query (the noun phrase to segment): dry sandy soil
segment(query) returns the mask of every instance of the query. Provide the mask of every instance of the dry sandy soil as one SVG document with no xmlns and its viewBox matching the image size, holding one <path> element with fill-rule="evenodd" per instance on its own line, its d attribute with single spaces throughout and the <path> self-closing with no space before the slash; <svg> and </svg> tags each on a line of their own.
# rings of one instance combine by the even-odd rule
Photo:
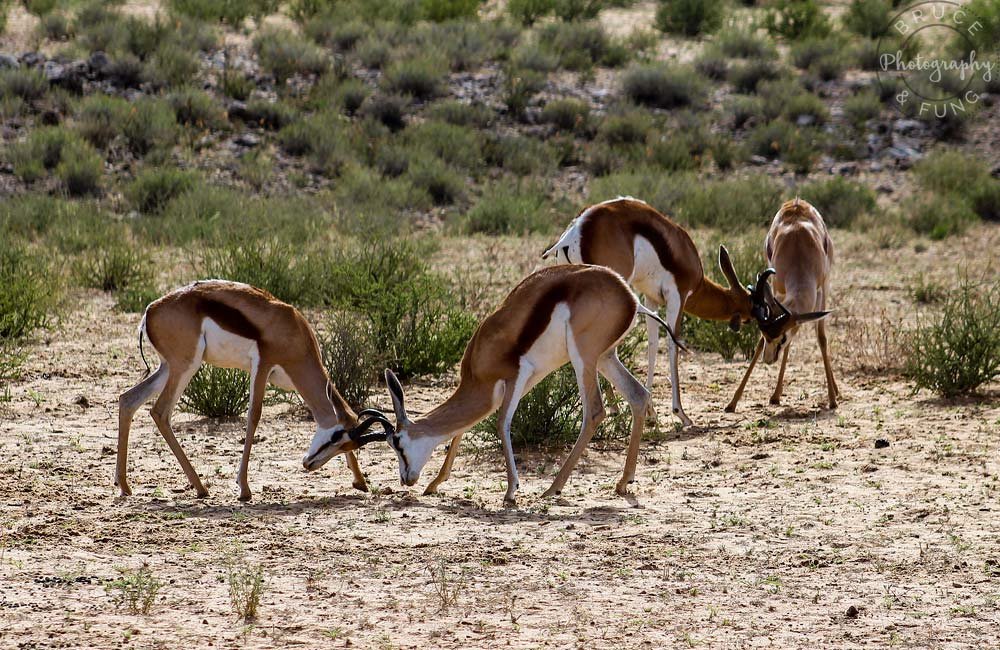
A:
<svg viewBox="0 0 1000 650">
<path fill-rule="evenodd" d="M 661 378 L 655 390 L 661 428 L 644 440 L 633 498 L 618 498 L 612 491 L 624 458 L 621 449 L 591 449 L 558 500 L 540 500 L 563 454 L 521 454 L 522 488 L 517 509 L 504 509 L 502 458 L 487 447 L 465 449 L 438 497 L 399 487 L 395 457 L 388 448 L 367 447 L 360 456 L 374 492 L 356 492 L 340 459 L 311 475 L 299 466 L 313 427 L 298 407 L 268 408 L 250 466 L 254 501 L 241 505 L 232 487 L 242 434 L 240 421 L 216 422 L 178 413 L 174 428 L 212 495 L 199 501 L 144 410 L 137 414 L 130 451 L 133 497 L 120 500 L 113 485 L 117 395 L 139 378 L 142 366 L 135 348 L 136 316 L 119 314 L 103 294 L 78 294 L 60 326 L 33 347 L 25 377 L 13 386 L 0 414 L 0 647 L 376 647 L 380 648 L 577 647 L 581 648 L 684 647 L 996 647 L 1000 640 L 1000 557 L 997 490 L 1000 395 L 994 385 L 977 399 L 951 403 L 916 393 L 894 375 L 861 368 L 874 357 L 852 323 L 882 327 L 881 306 L 892 316 L 911 310 L 906 290 L 916 270 L 990 258 L 1000 243 L 1000 229 L 984 226 L 947 243 L 874 250 L 869 236 L 836 233 L 840 252 L 832 333 L 843 400 L 836 413 L 825 409 L 821 364 L 810 332 L 794 345 L 783 406 L 766 405 L 777 369 L 758 372 L 737 415 L 722 412 L 745 364 L 692 353 L 683 362 L 684 402 L 697 427 L 678 433 L 669 418 L 669 384 Z M 484 276 L 486 260 L 514 260 L 487 281 L 493 295 L 530 267 L 540 245 L 453 239 L 444 259 L 465 274 Z M 265 585 L 257 619 L 247 624 L 232 614 L 225 559 L 241 546 L 247 563 L 263 565 Z M 117 609 L 103 583 L 145 563 L 164 584 L 148 616 Z M 441 398 L 454 379 L 408 388 L 417 413 Z M 438 451 L 420 485 L 432 479 L 443 450 Z M 878 437 L 891 446 L 875 450 Z"/>
</svg>

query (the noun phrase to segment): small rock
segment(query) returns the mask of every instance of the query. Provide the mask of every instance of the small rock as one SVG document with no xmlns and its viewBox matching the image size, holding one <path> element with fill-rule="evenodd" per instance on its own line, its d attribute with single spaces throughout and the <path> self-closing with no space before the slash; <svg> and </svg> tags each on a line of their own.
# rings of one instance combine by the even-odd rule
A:
<svg viewBox="0 0 1000 650">
<path fill-rule="evenodd" d="M 848 607 L 845 616 L 850 619 L 854 619 L 858 618 L 859 614 L 858 608 L 853 605 Z"/>
<path fill-rule="evenodd" d="M 751 164 L 760 166 L 767 165 L 769 161 L 766 157 L 758 155 L 753 155 L 750 159 Z"/>
<path fill-rule="evenodd" d="M 842 176 L 852 176 L 858 174 L 858 168 L 857 163 L 853 162 L 847 162 L 837 166 L 835 169 L 836 173 Z"/>
<path fill-rule="evenodd" d="M 80 406 L 84 408 L 89 408 L 91 405 L 87 397 L 83 395 L 79 395 L 79 396 L 75 398 L 73 403 Z"/>
<path fill-rule="evenodd" d="M 238 145 L 246 147 L 257 147 L 260 143 L 260 139 L 257 135 L 247 132 L 236 137 L 234 141 Z"/>
<path fill-rule="evenodd" d="M 890 445 L 889 441 L 885 439 L 880 438 L 875 441 L 874 445 L 876 449 L 881 449 L 889 447 Z"/>
<path fill-rule="evenodd" d="M 881 194 L 891 194 L 895 191 L 893 187 L 887 183 L 883 183 L 876 186 L 876 191 Z"/>
<path fill-rule="evenodd" d="M 898 144 L 889 148 L 885 151 L 888 156 L 896 161 L 898 167 L 905 169 L 909 168 L 918 160 L 922 157 L 921 153 L 912 147 L 906 145 Z"/>
<path fill-rule="evenodd" d="M 893 127 L 894 131 L 903 135 L 907 135 L 913 133 L 917 133 L 922 131 L 926 128 L 923 123 L 917 120 L 909 119 L 899 119 L 894 122 Z"/>
<path fill-rule="evenodd" d="M 25 52 L 21 54 L 20 59 L 21 64 L 30 67 L 36 67 L 45 61 L 45 57 L 37 52 Z"/>
<path fill-rule="evenodd" d="M 872 162 L 869 167 L 870 171 L 873 172 L 878 172 L 882 171 L 883 167 L 882 163 L 876 162 Z"/>
<path fill-rule="evenodd" d="M 810 126 L 815 123 L 815 116 L 810 114 L 802 114 L 797 117 L 796 122 L 797 126 L 804 127 Z"/>
<path fill-rule="evenodd" d="M 245 121 L 249 119 L 250 116 L 247 110 L 247 105 L 244 101 L 234 100 L 227 105 L 227 112 L 229 117 Z"/>
<path fill-rule="evenodd" d="M 101 77 L 110 63 L 110 59 L 105 52 L 99 50 L 92 53 L 88 59 L 87 64 L 92 74 L 98 77 Z"/>
<path fill-rule="evenodd" d="M 0 69 L 17 69 L 21 66 L 17 58 L 11 55 L 4 53 L 0 53 Z"/>
</svg>

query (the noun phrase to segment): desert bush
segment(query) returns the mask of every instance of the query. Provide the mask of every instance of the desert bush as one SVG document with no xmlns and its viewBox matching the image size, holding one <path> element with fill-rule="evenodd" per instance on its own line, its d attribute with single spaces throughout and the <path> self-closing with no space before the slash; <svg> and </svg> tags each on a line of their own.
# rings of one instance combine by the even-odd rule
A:
<svg viewBox="0 0 1000 650">
<path fill-rule="evenodd" d="M 408 98 L 402 95 L 396 94 L 377 93 L 366 99 L 360 108 L 359 115 L 375 120 L 394 132 L 402 130 L 406 125 L 405 119 L 410 102 Z"/>
<path fill-rule="evenodd" d="M 515 20 L 522 25 L 529 27 L 541 18 L 552 13 L 555 6 L 555 0 L 509 0 L 507 4 L 507 13 Z"/>
<path fill-rule="evenodd" d="M 558 60 L 560 67 L 571 70 L 581 70 L 588 69 L 596 65 L 615 67 L 622 65 L 629 58 L 623 44 L 613 41 L 599 24 L 583 22 L 558 22 L 543 26 L 538 37 L 540 46 L 554 54 Z"/>
<path fill-rule="evenodd" d="M 391 57 L 391 48 L 382 40 L 375 37 L 368 37 L 361 42 L 355 49 L 355 54 L 364 67 L 374 69 L 383 69 L 389 61 Z"/>
<path fill-rule="evenodd" d="M 115 97 L 102 94 L 97 94 L 84 98 L 81 102 L 76 113 L 76 130 L 85 139 L 97 148 L 102 149 L 106 148 L 122 130 L 122 121 L 129 109 L 129 104 L 125 100 Z"/>
<path fill-rule="evenodd" d="M 671 109 L 700 103 L 704 100 L 706 91 L 701 78 L 693 69 L 686 67 L 669 66 L 660 64 L 649 64 L 632 68 L 624 74 L 622 83 L 624 95 L 634 103 L 658 108 Z"/>
<path fill-rule="evenodd" d="M 136 55 L 126 52 L 115 57 L 105 68 L 105 74 L 116 86 L 124 88 L 139 88 L 147 76 L 146 66 Z"/>
<path fill-rule="evenodd" d="M 720 81 L 728 78 L 730 57 L 721 52 L 717 46 L 706 46 L 694 61 L 694 69 L 703 76 L 716 81 Z"/>
<path fill-rule="evenodd" d="M 173 13 L 204 21 L 217 21 L 239 28 L 247 17 L 253 17 L 259 26 L 262 17 L 275 12 L 278 8 L 278 2 L 274 0 L 169 0 L 169 8 Z"/>
<path fill-rule="evenodd" d="M 971 187 L 989 178 L 989 169 L 981 159 L 951 150 L 939 148 L 915 164 L 913 170 L 922 188 L 935 192 L 964 194 Z"/>
<path fill-rule="evenodd" d="M 825 103 L 817 96 L 807 92 L 789 96 L 785 99 L 782 115 L 793 123 L 801 123 L 816 126 L 824 124 L 828 118 L 828 114 Z"/>
<path fill-rule="evenodd" d="M 116 307 L 121 311 L 125 313 L 143 313 L 148 305 L 163 294 L 157 290 L 151 279 L 148 283 L 135 285 L 130 286 L 115 292 Z"/>
<path fill-rule="evenodd" d="M 589 123 L 590 107 L 586 102 L 571 98 L 562 98 L 547 103 L 541 113 L 541 120 L 554 126 L 558 129 L 565 131 L 585 131 Z"/>
<path fill-rule="evenodd" d="M 511 64 L 515 69 L 531 71 L 541 73 L 547 73 L 555 71 L 559 66 L 559 59 L 556 54 L 536 43 L 528 42 L 520 45 L 512 51 L 510 58 Z"/>
<path fill-rule="evenodd" d="M 441 22 L 459 19 L 476 18 L 482 0 L 420 0 L 420 13 L 422 18 L 435 22 Z"/>
<path fill-rule="evenodd" d="M 125 194 L 134 208 L 140 212 L 148 214 L 161 212 L 171 200 L 192 188 L 198 180 L 198 173 L 167 167 L 151 167 L 140 172 L 126 190 Z"/>
<path fill-rule="evenodd" d="M 90 144 L 84 141 L 75 139 L 67 142 L 62 151 L 59 164 L 56 169 L 56 174 L 65 189 L 70 196 L 80 196 L 95 193 L 100 189 L 104 168 L 104 159 Z"/>
<path fill-rule="evenodd" d="M 655 26 L 663 32 L 693 36 L 714 31 L 721 25 L 723 14 L 723 2 L 719 0 L 661 0 L 657 9 L 655 19 Z"/>
<path fill-rule="evenodd" d="M 448 99 L 437 102 L 427 108 L 426 113 L 430 118 L 458 126 L 473 127 L 482 129 L 488 127 L 494 119 L 494 112 L 486 105 L 476 102 L 470 103 L 465 101 Z"/>
<path fill-rule="evenodd" d="M 831 30 L 830 22 L 820 6 L 813 0 L 775 0 L 769 5 L 764 22 L 767 29 L 772 35 L 792 40 L 811 37 L 822 37 L 828 35 Z"/>
<path fill-rule="evenodd" d="M 200 129 L 215 130 L 223 129 L 228 126 L 226 112 L 213 96 L 203 91 L 187 88 L 170 93 L 167 97 L 167 101 L 173 110 L 176 122 L 183 125 Z"/>
<path fill-rule="evenodd" d="M 427 252 L 411 241 L 381 239 L 366 242 L 356 249 L 343 255 L 332 267 L 327 289 L 330 296 L 344 307 L 365 315 L 370 320 L 377 350 L 385 350 L 390 358 L 389 366 L 402 377 L 439 374 L 449 368 L 460 359 L 477 321 L 462 306 L 460 301 L 441 277 L 429 271 L 424 258 Z"/>
<path fill-rule="evenodd" d="M 806 38 L 792 44 L 790 50 L 790 58 L 795 67 L 805 70 L 810 68 L 818 61 L 824 58 L 836 55 L 844 49 L 845 45 L 842 39 L 831 37 L 823 38 Z"/>
<path fill-rule="evenodd" d="M 271 130 L 278 130 L 295 121 L 298 116 L 298 111 L 292 106 L 280 100 L 273 102 L 261 99 L 256 99 L 248 102 L 246 109 L 249 120 L 259 126 Z"/>
<path fill-rule="evenodd" d="M 778 65 L 767 59 L 755 59 L 742 64 L 731 67 L 728 78 L 735 91 L 741 93 L 755 93 L 762 82 L 771 81 L 777 79 L 781 76 L 781 70 Z"/>
<path fill-rule="evenodd" d="M 968 193 L 968 200 L 974 212 L 979 215 L 982 219 L 995 222 L 1000 220 L 1000 181 L 992 178 L 984 178 L 971 187 Z"/>
<path fill-rule="evenodd" d="M 61 127 L 47 127 L 33 130 L 26 140 L 12 146 L 7 156 L 17 176 L 26 182 L 33 182 L 44 175 L 46 171 L 54 170 L 61 161 L 63 152 L 69 142 L 78 140 L 75 134 Z"/>
<path fill-rule="evenodd" d="M 456 168 L 469 170 L 473 170 L 480 166 L 482 159 L 480 152 L 480 136 L 475 129 L 431 120 L 409 127 L 403 135 L 405 144 L 415 152 L 429 154 Z"/>
<path fill-rule="evenodd" d="M 279 89 L 284 89 L 287 80 L 294 75 L 322 75 L 329 67 L 329 60 L 325 52 L 312 43 L 287 30 L 269 29 L 259 32 L 252 43 L 258 58 L 261 68 L 273 75 Z"/>
<path fill-rule="evenodd" d="M 971 51 L 976 51 L 981 57 L 986 53 L 997 52 L 1000 41 L 1000 6 L 993 0 L 972 0 L 963 6 L 970 16 L 975 16 L 979 25 L 979 29 L 974 30 L 958 27 L 950 45 L 953 50 L 962 54 L 966 60 Z"/>
<path fill-rule="evenodd" d="M 121 237 L 111 238 L 84 254 L 76 263 L 76 273 L 78 280 L 82 286 L 99 289 L 108 292 L 113 292 L 136 286 L 147 286 L 151 285 L 152 261 L 149 255 L 133 244 Z"/>
<path fill-rule="evenodd" d="M 948 293 L 938 314 L 925 317 L 917 328 L 910 334 L 906 351 L 905 373 L 914 383 L 917 389 L 927 388 L 947 398 L 974 392 L 977 388 L 1000 376 L 1000 290 L 995 283 L 975 284 L 966 278 L 958 288 Z"/>
<path fill-rule="evenodd" d="M 731 98 L 727 104 L 726 110 L 731 115 L 733 122 L 733 128 L 739 129 L 752 122 L 759 122 L 765 119 L 765 111 L 763 98 L 749 96 L 736 96 Z"/>
<path fill-rule="evenodd" d="M 49 88 L 48 81 L 42 73 L 35 69 L 18 68 L 0 70 L 0 95 L 5 97 L 16 96 L 27 102 L 38 100 L 45 96 Z"/>
<path fill-rule="evenodd" d="M 520 177 L 534 176 L 546 176 L 556 161 L 552 151 L 540 139 L 518 135 L 505 135 L 487 134 L 482 147 L 483 157 L 486 163 L 492 166 L 498 167 Z"/>
<path fill-rule="evenodd" d="M 231 69 L 227 66 L 223 71 L 220 81 L 220 89 L 225 96 L 241 101 L 246 101 L 256 87 L 256 83 L 244 73 L 240 71 Z"/>
<path fill-rule="evenodd" d="M 684 340 L 690 347 L 700 351 L 719 353 L 726 361 L 731 361 L 739 354 L 742 359 L 747 360 L 751 358 L 760 335 L 756 326 L 752 323 L 743 325 L 738 332 L 733 332 L 726 322 L 704 320 L 685 314 L 681 333 Z M 730 253 L 735 268 L 740 279 L 745 282 L 751 282 L 766 265 L 762 252 L 762 236 L 753 236 L 740 239 L 734 242 L 715 239 L 700 248 L 703 252 L 702 261 L 705 275 L 723 286 L 728 286 L 728 282 L 720 271 L 717 261 L 717 252 L 720 244 L 725 244 Z"/>
<path fill-rule="evenodd" d="M 716 43 L 719 51 L 727 57 L 767 59 L 775 58 L 777 53 L 772 42 L 764 36 L 758 35 L 753 27 L 733 25 L 719 32 Z"/>
<path fill-rule="evenodd" d="M 264 588 L 264 577 L 263 566 L 250 564 L 246 559 L 241 548 L 230 552 L 226 560 L 227 580 L 232 608 L 234 612 L 245 621 L 255 620 Z"/>
<path fill-rule="evenodd" d="M 38 28 L 39 33 L 50 40 L 59 41 L 64 41 L 69 39 L 73 34 L 73 25 L 65 14 L 61 13 L 51 13 L 44 16 L 40 21 Z"/>
<path fill-rule="evenodd" d="M 925 305 L 942 303 L 947 298 L 949 291 L 944 285 L 935 280 L 932 276 L 928 276 L 921 272 L 912 279 L 908 287 L 908 292 L 911 298 L 915 303 Z"/>
<path fill-rule="evenodd" d="M 426 156 L 415 161 L 410 166 L 407 172 L 407 178 L 414 186 L 426 192 L 431 198 L 435 205 L 451 205 L 461 198 L 464 194 L 465 179 L 444 163 L 437 158 Z"/>
<path fill-rule="evenodd" d="M 172 145 L 177 133 L 177 123 L 174 111 L 167 103 L 151 98 L 140 100 L 131 104 L 124 116 L 121 125 L 121 129 L 127 143 L 132 152 L 140 156 L 146 155 L 155 147 L 168 147 Z"/>
<path fill-rule="evenodd" d="M 876 209 L 876 198 L 874 193 L 867 185 L 846 179 L 838 175 L 825 180 L 816 180 L 806 184 L 797 190 L 798 194 L 817 208 L 828 226 L 838 228 L 849 228 L 857 218 L 865 214 L 872 214 Z"/>
<path fill-rule="evenodd" d="M 890 21 L 894 4 L 886 0 L 852 0 L 843 19 L 844 25 L 847 30 L 866 38 L 873 39 L 881 38 L 889 33 L 890 27 Z"/>
<path fill-rule="evenodd" d="M 192 378 L 180 399 L 179 404 L 182 410 L 211 418 L 231 418 L 241 416 L 248 409 L 250 388 L 248 373 L 238 369 L 219 368 L 208 364 L 203 364 Z"/>
<path fill-rule="evenodd" d="M 753 153 L 770 158 L 777 158 L 790 165 L 798 173 L 805 173 L 810 170 L 819 154 L 816 145 L 817 134 L 813 131 L 798 127 L 783 119 L 779 119 L 758 127 L 752 131 L 748 140 L 748 145 Z"/>
<path fill-rule="evenodd" d="M 528 186 L 513 186 L 507 182 L 501 182 L 488 187 L 474 207 L 458 220 L 462 231 L 469 234 L 480 233 L 491 235 L 520 234 L 532 232 L 546 232 L 551 230 L 554 224 L 554 212 L 546 194 L 540 188 Z"/>
<path fill-rule="evenodd" d="M 369 320 L 360 314 L 340 310 L 328 317 L 318 335 L 323 362 L 329 375 L 344 399 L 357 410 L 372 405 L 371 399 L 386 361 L 379 353 Z"/>
<path fill-rule="evenodd" d="M 0 248 L 0 348 L 12 353 L 9 358 L 13 361 L 13 341 L 26 336 L 36 329 L 47 325 L 51 320 L 60 290 L 60 279 L 42 256 L 19 244 L 8 242 Z"/>
<path fill-rule="evenodd" d="M 148 614 L 163 583 L 157 579 L 148 565 L 144 564 L 140 569 L 133 571 L 119 568 L 120 577 L 114 580 L 107 581 L 104 586 L 112 601 L 118 607 L 126 607 L 132 614 Z"/>
<path fill-rule="evenodd" d="M 268 291 L 281 300 L 300 307 L 315 306 L 323 301 L 315 277 L 320 263 L 316 257 L 304 254 L 299 247 L 273 237 L 259 239 L 256 233 L 248 233 L 241 237 L 235 234 L 226 237 L 220 245 L 209 247 L 203 253 L 199 268 L 201 277 L 224 278 L 228 280 L 243 282 Z"/>
<path fill-rule="evenodd" d="M 865 91 L 852 96 L 845 99 L 843 109 L 845 117 L 855 126 L 862 126 L 869 120 L 876 118 L 881 114 L 882 104 L 878 96 L 874 93 L 869 91 Z"/>
<path fill-rule="evenodd" d="M 163 44 L 157 49 L 145 74 L 146 78 L 156 87 L 176 87 L 191 83 L 195 78 L 200 68 L 198 59 L 193 52 L 186 48 L 172 42 L 168 42 Z"/>
<path fill-rule="evenodd" d="M 332 48 L 340 52 L 347 52 L 353 50 L 357 44 L 363 40 L 371 31 L 367 25 L 360 21 L 354 20 L 346 22 L 342 22 L 339 17 L 331 14 L 322 14 L 309 19 L 303 26 L 303 31 L 307 36 L 318 44 Z"/>
<path fill-rule="evenodd" d="M 936 240 L 964 232 L 969 225 L 977 220 L 977 215 L 972 210 L 966 201 L 950 196 L 922 193 L 910 199 L 903 207 L 904 219 L 914 231 Z"/>
<path fill-rule="evenodd" d="M 644 142 L 654 126 L 654 121 L 650 113 L 641 109 L 630 109 L 626 108 L 615 112 L 609 112 L 598 128 L 598 138 L 612 145 L 624 145 L 640 143 Z"/>
<path fill-rule="evenodd" d="M 435 97 L 443 92 L 447 71 L 447 64 L 438 56 L 421 56 L 400 61 L 390 65 L 385 74 L 384 83 L 385 89 L 391 93 L 409 95 L 417 99 L 426 101 Z"/>
<path fill-rule="evenodd" d="M 502 99 L 511 115 L 518 118 L 523 116 L 527 107 L 534 96 L 544 88 L 546 81 L 544 74 L 525 68 L 521 69 L 508 67 L 505 73 Z"/>
</svg>

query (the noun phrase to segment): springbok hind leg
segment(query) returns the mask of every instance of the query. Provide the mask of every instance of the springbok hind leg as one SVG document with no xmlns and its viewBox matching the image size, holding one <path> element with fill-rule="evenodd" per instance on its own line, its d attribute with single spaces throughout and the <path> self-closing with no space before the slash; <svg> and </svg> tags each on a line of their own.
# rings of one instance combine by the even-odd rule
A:
<svg viewBox="0 0 1000 650">
<path fill-rule="evenodd" d="M 618 358 L 616 351 L 613 351 L 599 361 L 598 369 L 628 401 L 633 417 L 631 433 L 622 477 L 616 486 L 616 493 L 624 496 L 627 492 L 627 486 L 634 481 L 635 471 L 644 423 L 644 417 L 651 395 L 634 376 L 625 367 Z"/>
<path fill-rule="evenodd" d="M 828 392 L 829 408 L 834 409 L 838 407 L 837 398 L 839 395 L 839 390 L 835 381 L 828 349 L 828 345 L 825 328 L 825 321 L 821 320 L 817 324 L 817 337 L 824 365 Z"/>
<path fill-rule="evenodd" d="M 770 399 L 770 404 L 775 405 L 779 405 L 781 396 L 783 392 L 783 385 L 788 356 L 791 343 L 789 342 L 785 347 L 782 353 L 782 358 L 776 385 L 775 389 Z"/>
<path fill-rule="evenodd" d="M 163 389 L 167 381 L 169 371 L 166 363 L 161 363 L 159 367 L 151 374 L 119 397 L 119 418 L 118 443 L 114 483 L 119 487 L 121 496 L 129 496 L 132 492 L 127 479 L 127 467 L 128 445 L 131 424 L 135 413 L 140 407 Z"/>
<path fill-rule="evenodd" d="M 577 378 L 583 404 L 583 421 L 580 435 L 549 489 L 543 493 L 542 497 L 548 497 L 560 494 L 568 478 L 590 441 L 597 427 L 606 416 L 598 387 L 598 379 L 595 364 L 587 364 L 580 368 L 573 367 L 577 370 Z"/>
<path fill-rule="evenodd" d="M 208 493 L 173 433 L 171 426 L 171 415 L 176 403 L 200 365 L 202 350 L 199 350 L 196 358 L 181 372 L 170 372 L 165 385 L 151 410 L 152 417 L 165 441 L 179 462 L 190 484 L 196 491 L 197 497 L 207 497 Z M 184 364 L 175 364 L 180 368 Z"/>
</svg>

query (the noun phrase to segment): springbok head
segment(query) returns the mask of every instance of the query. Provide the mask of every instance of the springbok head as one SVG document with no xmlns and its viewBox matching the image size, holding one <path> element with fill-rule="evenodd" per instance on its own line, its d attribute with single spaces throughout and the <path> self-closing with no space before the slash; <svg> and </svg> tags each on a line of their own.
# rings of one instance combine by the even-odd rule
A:
<svg viewBox="0 0 1000 650">
<path fill-rule="evenodd" d="M 774 364 L 780 353 L 795 335 L 799 326 L 805 323 L 821 319 L 832 313 L 828 310 L 802 313 L 792 313 L 774 296 L 768 279 L 776 273 L 775 269 L 769 268 L 758 274 L 755 284 L 746 286 L 753 304 L 752 313 L 765 340 L 763 359 L 766 364 Z"/>
</svg>

